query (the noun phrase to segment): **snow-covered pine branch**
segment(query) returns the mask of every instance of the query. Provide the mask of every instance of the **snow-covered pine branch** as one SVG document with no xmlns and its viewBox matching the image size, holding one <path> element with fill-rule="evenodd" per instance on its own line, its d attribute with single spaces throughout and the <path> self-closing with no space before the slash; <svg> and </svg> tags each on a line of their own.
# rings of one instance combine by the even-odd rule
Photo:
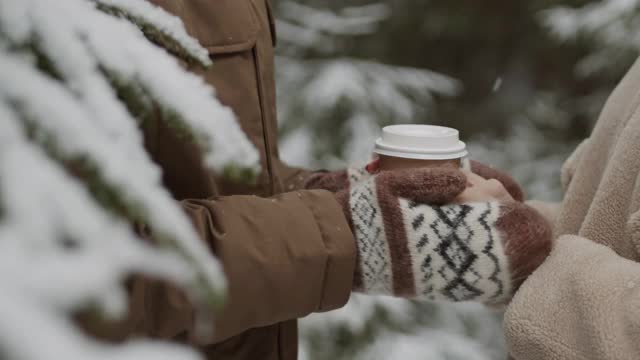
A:
<svg viewBox="0 0 640 360">
<path fill-rule="evenodd" d="M 549 29 L 553 35 L 562 41 L 573 41 L 584 40 L 592 43 L 592 51 L 579 62 L 577 66 L 578 75 L 585 76 L 604 71 L 619 72 L 621 66 L 626 69 L 626 65 L 634 60 L 640 53 L 640 0 L 601 0 L 576 8 L 557 6 L 541 13 L 541 20 Z"/>
<path fill-rule="evenodd" d="M 258 171 L 258 154 L 237 124 L 231 111 L 215 99 L 213 90 L 198 77 L 185 71 L 165 50 L 149 42 L 145 35 L 171 52 L 186 55 L 208 66 L 207 52 L 188 36 L 180 21 L 140 0 L 0 0 L 0 302 L 4 320 L 0 326 L 0 358 L 47 359 L 53 352 L 64 359 L 193 359 L 193 353 L 164 346 L 137 344 L 113 348 L 88 339 L 72 325 L 71 312 L 92 307 L 114 317 L 126 312 L 126 294 L 121 282 L 134 272 L 167 279 L 185 288 L 196 304 L 209 305 L 224 296 L 225 282 L 218 264 L 198 237 L 189 220 L 161 184 L 160 172 L 145 152 L 139 126 L 146 121 L 163 121 L 201 144 L 206 151 L 208 164 L 215 170 L 243 176 Z M 131 229 L 133 220 L 150 225 L 158 246 L 145 245 Z"/>
<path fill-rule="evenodd" d="M 125 18 L 137 25 L 150 40 L 157 43 L 162 47 L 187 62 L 197 64 L 203 67 L 207 67 L 212 64 L 207 50 L 202 47 L 197 41 L 188 34 L 182 22 L 174 16 L 168 13 L 163 9 L 153 5 L 144 0 L 94 0 L 97 4 L 97 8 L 111 14 Z"/>
<path fill-rule="evenodd" d="M 373 142 L 379 133 L 379 127 L 384 124 L 416 122 L 433 108 L 435 96 L 452 96 L 458 93 L 461 87 L 460 83 L 450 77 L 427 70 L 400 66 L 346 56 L 350 41 L 375 32 L 390 14 L 388 5 L 380 2 L 354 7 L 345 7 L 336 11 L 316 8 L 290 1 L 280 3 L 280 17 L 278 23 L 279 54 L 277 61 L 279 119 L 283 136 L 282 153 L 285 160 L 296 165 L 316 167 L 344 166 L 344 159 L 347 163 L 362 162 L 371 151 Z"/>
<path fill-rule="evenodd" d="M 96 3 L 89 1 L 59 1 L 53 5 L 46 1 L 28 0 L 23 2 L 8 0 L 0 2 L 0 43 L 7 43 L 12 47 L 34 57 L 40 68 L 70 85 L 81 96 L 85 96 L 84 91 L 101 91 L 86 83 L 97 84 L 111 93 L 100 98 L 122 99 L 131 115 L 139 121 L 149 120 L 159 109 L 162 120 L 208 147 L 207 161 L 213 168 L 221 173 L 230 166 L 258 170 L 258 155 L 235 121 L 231 110 L 212 100 L 213 90 L 198 76 L 186 73 L 175 59 L 165 56 L 163 50 L 146 41 L 142 34 L 136 27 L 125 20 L 106 15 L 96 10 Z M 180 34 L 184 27 L 165 32 Z M 18 24 L 21 20 L 30 18 L 34 20 Z M 74 21 L 66 20 L 73 15 Z"/>
<path fill-rule="evenodd" d="M 292 1 L 284 1 L 279 4 L 279 17 L 276 21 L 278 32 L 278 37 L 285 43 L 278 49 L 290 55 L 304 51 L 311 51 L 325 53 L 336 51 L 336 37 L 346 37 L 370 34 L 376 31 L 381 21 L 387 18 L 389 14 L 389 7 L 383 3 L 377 3 L 356 7 L 346 7 L 337 12 L 316 8 Z"/>
</svg>

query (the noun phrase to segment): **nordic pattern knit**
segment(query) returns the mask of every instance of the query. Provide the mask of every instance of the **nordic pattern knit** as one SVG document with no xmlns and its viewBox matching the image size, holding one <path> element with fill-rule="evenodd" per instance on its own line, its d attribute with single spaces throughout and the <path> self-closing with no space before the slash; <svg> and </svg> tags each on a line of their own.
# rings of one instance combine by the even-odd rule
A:
<svg viewBox="0 0 640 360">
<path fill-rule="evenodd" d="M 420 171 L 387 172 L 372 176 L 361 170 L 349 170 L 348 177 L 351 187 L 336 194 L 349 217 L 358 248 L 358 262 L 353 290 L 373 294 L 383 294 L 432 300 L 475 301 L 495 305 L 504 304 L 520 284 L 543 260 L 550 250 L 551 227 L 536 211 L 519 202 L 504 204 L 492 202 L 438 206 L 429 204 L 441 204 L 451 202 L 466 187 L 466 179 L 454 170 L 429 169 Z M 400 190 L 401 185 L 417 181 L 422 187 L 415 198 L 411 198 L 411 189 Z M 427 176 L 418 181 L 415 175 Z"/>
</svg>

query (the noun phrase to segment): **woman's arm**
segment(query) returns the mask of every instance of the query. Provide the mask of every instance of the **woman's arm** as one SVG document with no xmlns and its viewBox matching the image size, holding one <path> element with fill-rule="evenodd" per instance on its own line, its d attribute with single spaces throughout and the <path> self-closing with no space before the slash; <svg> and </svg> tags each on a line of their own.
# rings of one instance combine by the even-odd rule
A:
<svg viewBox="0 0 640 360">
<path fill-rule="evenodd" d="M 617 255 L 613 250 L 578 236 L 564 236 L 559 238 L 549 258 L 523 285 L 514 298 L 506 314 L 505 327 L 511 353 L 515 359 L 539 360 L 546 359 L 640 359 L 640 282 L 640 264 Z"/>
</svg>

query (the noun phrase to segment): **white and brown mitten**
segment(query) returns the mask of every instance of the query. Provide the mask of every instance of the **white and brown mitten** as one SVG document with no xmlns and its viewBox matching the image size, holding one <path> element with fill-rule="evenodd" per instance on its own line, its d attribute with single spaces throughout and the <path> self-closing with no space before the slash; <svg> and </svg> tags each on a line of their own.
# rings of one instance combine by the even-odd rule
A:
<svg viewBox="0 0 640 360">
<path fill-rule="evenodd" d="M 314 173 L 304 182 L 304 189 L 324 189 L 335 193 L 355 184 L 379 172 L 378 169 L 379 164 L 377 160 L 374 160 L 364 167 L 354 167 L 330 172 L 328 171 L 318 171 Z M 499 181 L 507 191 L 516 201 L 523 202 L 525 197 L 524 191 L 516 181 L 509 175 L 495 168 L 477 161 L 471 160 L 470 163 L 472 172 L 487 180 L 494 179 Z"/>
<path fill-rule="evenodd" d="M 441 168 L 425 168 L 383 172 L 368 177 L 337 193 L 336 197 L 343 207 L 357 242 L 358 256 L 354 290 L 371 294 L 382 294 L 430 300 L 475 301 L 498 306 L 508 302 L 517 288 L 545 259 L 551 248 L 551 226 L 533 209 L 517 201 L 507 203 L 491 202 L 463 204 L 450 204 L 466 188 L 466 176 L 458 170 Z"/>
</svg>

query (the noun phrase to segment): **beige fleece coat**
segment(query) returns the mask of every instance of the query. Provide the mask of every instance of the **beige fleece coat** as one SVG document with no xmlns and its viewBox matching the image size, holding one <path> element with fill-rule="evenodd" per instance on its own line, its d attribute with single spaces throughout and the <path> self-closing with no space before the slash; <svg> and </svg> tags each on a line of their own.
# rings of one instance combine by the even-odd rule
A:
<svg viewBox="0 0 640 360">
<path fill-rule="evenodd" d="M 640 61 L 637 61 L 609 99 L 590 138 L 583 143 L 569 159 L 563 170 L 563 182 L 566 187 L 566 194 L 555 225 L 557 237 L 552 253 L 542 266 L 527 280 L 516 295 L 506 314 L 505 327 L 511 354 L 517 360 L 560 359 L 566 360 L 581 359 L 640 359 L 640 104 Z"/>
</svg>

